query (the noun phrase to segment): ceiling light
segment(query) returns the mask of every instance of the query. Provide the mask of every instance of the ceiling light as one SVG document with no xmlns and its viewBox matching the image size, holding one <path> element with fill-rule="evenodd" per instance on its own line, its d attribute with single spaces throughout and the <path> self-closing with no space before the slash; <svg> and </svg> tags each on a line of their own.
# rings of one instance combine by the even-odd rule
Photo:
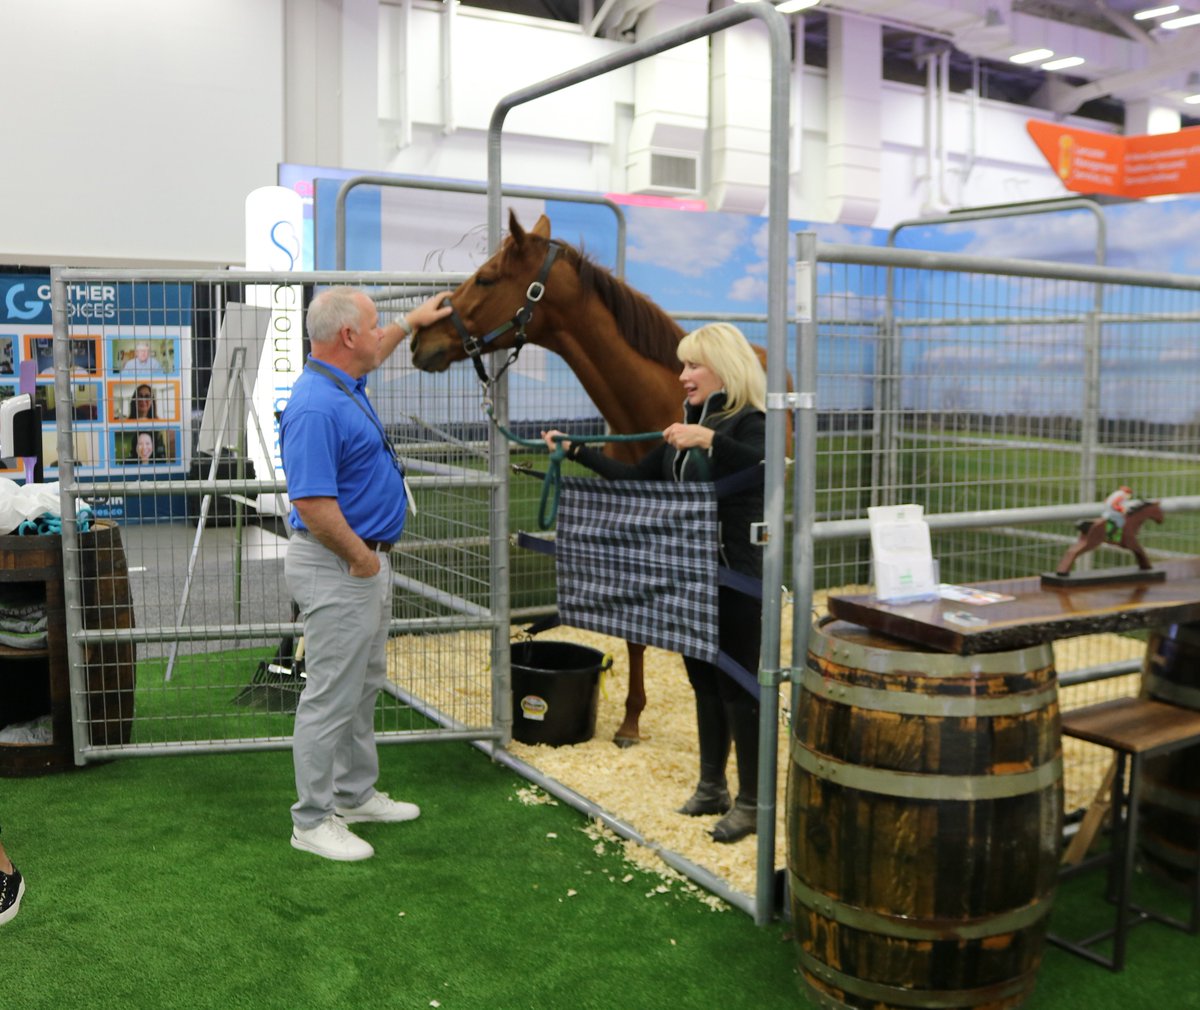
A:
<svg viewBox="0 0 1200 1010">
<path fill-rule="evenodd" d="M 1024 64 L 1042 61 L 1054 56 L 1054 52 L 1048 49 L 1040 48 L 1016 54 L 1009 57 L 1009 61 L 1018 64 Z"/>
<path fill-rule="evenodd" d="M 783 2 L 777 4 L 776 9 L 779 13 L 786 14 L 794 13 L 803 10 L 816 6 L 821 0 L 783 0 Z"/>
<path fill-rule="evenodd" d="M 1200 93 L 1196 93 L 1185 97 L 1183 101 L 1188 104 L 1200 104 Z"/>
<path fill-rule="evenodd" d="M 1179 4 L 1171 4 L 1169 5 L 1143 10 L 1133 14 L 1133 19 L 1138 21 L 1151 19 L 1164 16 L 1175 13 L 1180 10 Z"/>
<path fill-rule="evenodd" d="M 1200 14 L 1194 14 L 1176 18 L 1161 22 L 1160 25 L 1163 29 L 1171 30 L 1200 24 Z"/>
<path fill-rule="evenodd" d="M 1084 63 L 1086 59 L 1076 56 L 1057 59 L 1043 64 L 1040 69 L 1047 71 L 1053 71 L 1065 69 L 1078 66 Z"/>
</svg>

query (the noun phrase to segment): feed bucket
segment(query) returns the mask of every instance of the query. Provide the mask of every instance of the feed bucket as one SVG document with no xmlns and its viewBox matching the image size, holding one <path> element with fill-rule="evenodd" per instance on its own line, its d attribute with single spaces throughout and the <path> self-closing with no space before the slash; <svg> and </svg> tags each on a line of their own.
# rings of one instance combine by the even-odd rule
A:
<svg viewBox="0 0 1200 1010">
<path fill-rule="evenodd" d="M 511 664 L 513 707 L 513 738 L 524 743 L 542 743 L 555 746 L 580 743 L 592 739 L 595 729 L 600 673 L 611 667 L 612 659 L 593 648 L 568 642 L 527 640 L 513 643 L 511 647 Z"/>
</svg>

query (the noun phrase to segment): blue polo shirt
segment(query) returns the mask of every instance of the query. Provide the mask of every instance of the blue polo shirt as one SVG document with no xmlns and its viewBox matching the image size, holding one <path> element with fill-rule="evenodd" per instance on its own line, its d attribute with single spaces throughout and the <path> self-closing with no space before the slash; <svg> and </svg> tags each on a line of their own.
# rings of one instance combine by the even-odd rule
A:
<svg viewBox="0 0 1200 1010">
<path fill-rule="evenodd" d="M 351 390 L 355 399 L 370 412 L 370 417 L 329 377 L 306 367 L 296 381 L 280 422 L 281 454 L 290 498 L 334 497 L 350 527 L 362 538 L 393 542 L 400 537 L 408 508 L 402 476 L 392 459 L 380 431 L 370 418 L 377 417 L 365 394 L 365 377 L 357 380 L 326 362 L 321 362 Z M 306 528 L 294 506 L 289 513 L 289 524 L 296 529 Z"/>
</svg>

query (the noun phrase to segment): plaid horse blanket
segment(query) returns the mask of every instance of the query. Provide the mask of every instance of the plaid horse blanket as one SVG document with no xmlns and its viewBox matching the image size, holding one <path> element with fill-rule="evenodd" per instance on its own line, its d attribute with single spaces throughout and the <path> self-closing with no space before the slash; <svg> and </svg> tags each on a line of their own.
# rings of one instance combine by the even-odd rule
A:
<svg viewBox="0 0 1200 1010">
<path fill-rule="evenodd" d="M 569 478 L 563 480 L 557 522 L 555 557 L 559 616 L 563 623 L 716 663 L 718 658 L 718 551 L 717 500 L 711 482 L 625 481 Z"/>
</svg>

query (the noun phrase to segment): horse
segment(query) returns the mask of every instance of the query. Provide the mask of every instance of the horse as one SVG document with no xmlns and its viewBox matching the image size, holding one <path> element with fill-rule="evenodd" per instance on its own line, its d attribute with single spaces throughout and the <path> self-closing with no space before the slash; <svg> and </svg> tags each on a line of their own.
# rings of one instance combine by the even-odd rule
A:
<svg viewBox="0 0 1200 1010">
<path fill-rule="evenodd" d="M 470 357 L 482 382 L 488 382 L 480 357 L 504 349 L 518 350 L 526 340 L 554 352 L 565 360 L 615 435 L 662 431 L 680 417 L 682 398 L 676 349 L 685 332 L 663 309 L 570 245 L 551 237 L 550 220 L 543 214 L 530 231 L 525 231 L 510 211 L 508 235 L 496 253 L 450 295 L 454 314 L 412 335 L 411 352 L 415 367 L 435 373 Z M 618 746 L 631 746 L 641 740 L 639 720 L 646 703 L 644 684 L 644 645 L 628 643 L 630 674 L 623 721 L 613 737 Z M 657 443 L 641 441 L 609 443 L 605 451 L 615 458 L 633 464 Z M 765 349 L 755 348 L 765 367 Z"/>
<path fill-rule="evenodd" d="M 1059 562 L 1056 571 L 1057 576 L 1067 576 L 1074 562 L 1081 554 L 1091 551 L 1106 542 L 1133 552 L 1140 570 L 1150 570 L 1152 566 L 1144 550 L 1137 540 L 1137 533 L 1143 523 L 1149 519 L 1161 524 L 1164 517 L 1162 507 L 1158 501 L 1139 500 L 1130 504 L 1123 526 L 1110 537 L 1107 533 L 1107 520 L 1103 517 L 1092 520 L 1081 520 L 1077 525 L 1079 536 L 1077 542 L 1068 549 Z"/>
</svg>

